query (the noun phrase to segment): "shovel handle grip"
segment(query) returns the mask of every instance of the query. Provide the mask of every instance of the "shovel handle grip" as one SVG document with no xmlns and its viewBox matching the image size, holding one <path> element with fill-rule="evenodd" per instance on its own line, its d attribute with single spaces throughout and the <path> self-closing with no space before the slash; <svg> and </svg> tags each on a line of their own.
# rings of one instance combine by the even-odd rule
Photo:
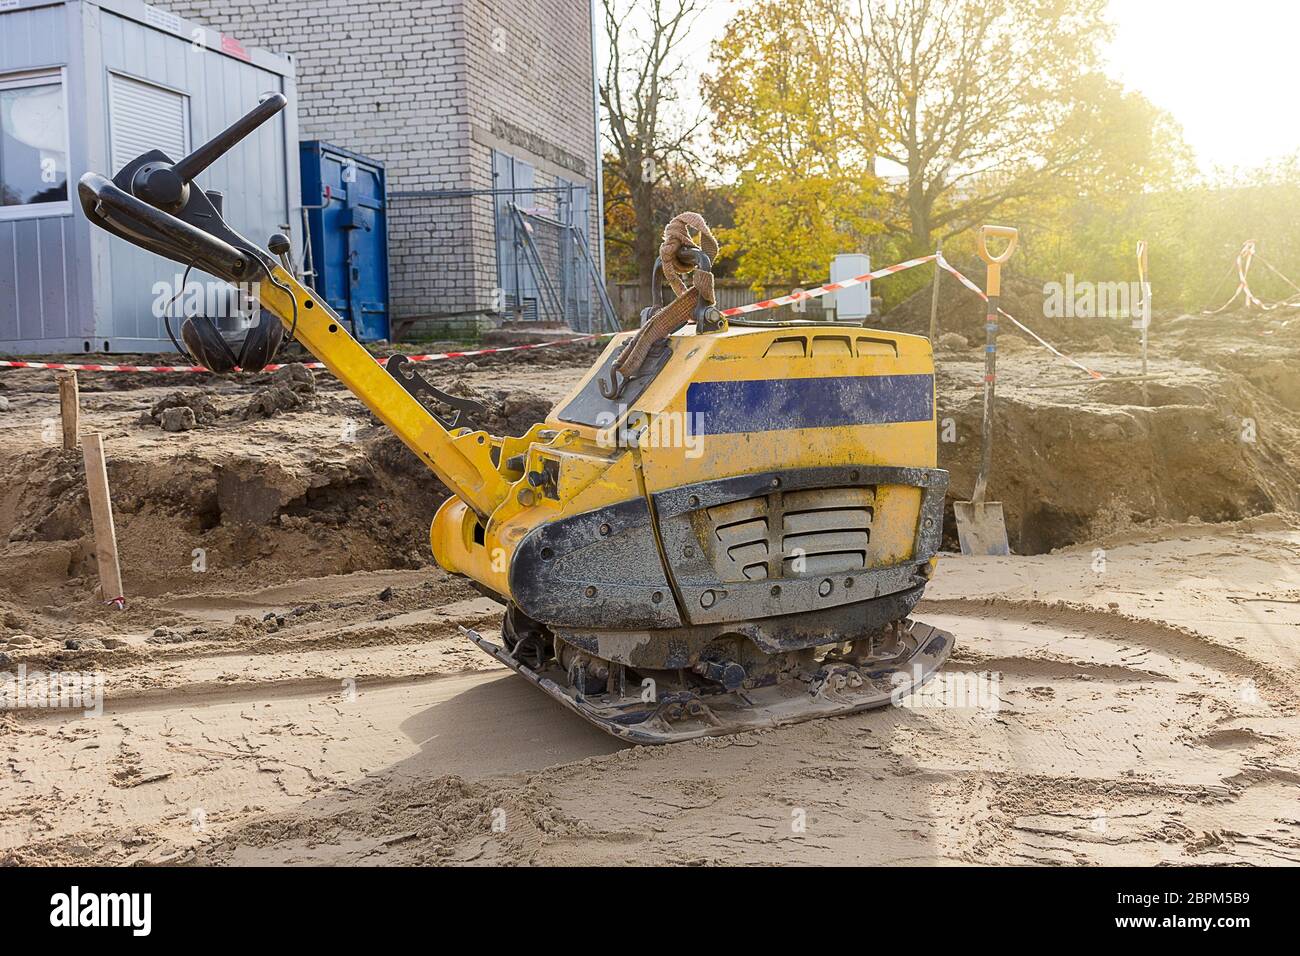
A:
<svg viewBox="0 0 1300 956">
<path fill-rule="evenodd" d="M 1018 229 L 1014 227 L 990 225 L 982 225 L 978 234 L 978 251 L 985 263 L 991 265 L 999 265 L 1006 262 L 1015 250 L 1018 240 Z M 987 241 L 990 237 L 1007 239 L 1008 245 L 1000 256 L 992 256 L 988 250 Z"/>
<path fill-rule="evenodd" d="M 979 254 L 987 265 L 987 293 L 991 298 L 1000 295 L 1000 266 L 1009 259 L 1017 246 L 1018 238 L 1018 228 L 1006 226 L 984 225 L 979 229 L 977 242 Z M 990 255 L 986 241 L 991 237 L 1007 239 L 1007 246 L 999 256 Z"/>
</svg>

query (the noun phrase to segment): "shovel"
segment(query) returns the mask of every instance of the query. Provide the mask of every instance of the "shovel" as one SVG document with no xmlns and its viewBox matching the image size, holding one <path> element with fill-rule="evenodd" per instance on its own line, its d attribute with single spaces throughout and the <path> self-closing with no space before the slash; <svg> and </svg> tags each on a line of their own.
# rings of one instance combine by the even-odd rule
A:
<svg viewBox="0 0 1300 956">
<path fill-rule="evenodd" d="M 1006 555 L 1010 553 L 1002 503 L 984 500 L 991 465 L 993 432 L 993 407 L 996 378 L 996 342 L 1000 288 L 1001 265 L 1009 259 L 1017 244 L 1018 232 L 1014 227 L 983 225 L 978 233 L 978 250 L 987 267 L 986 348 L 983 405 L 981 461 L 972 500 L 953 502 L 961 552 L 965 555 Z M 1008 244 L 1001 256 L 994 257 L 988 252 L 987 239 L 991 236 L 1006 239 Z"/>
</svg>

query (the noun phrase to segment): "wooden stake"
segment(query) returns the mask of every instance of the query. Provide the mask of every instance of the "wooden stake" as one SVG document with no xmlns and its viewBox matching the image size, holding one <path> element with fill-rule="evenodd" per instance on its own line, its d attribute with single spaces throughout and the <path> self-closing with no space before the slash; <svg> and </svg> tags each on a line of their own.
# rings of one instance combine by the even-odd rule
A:
<svg viewBox="0 0 1300 956">
<path fill-rule="evenodd" d="M 76 370 L 55 370 L 55 376 L 58 383 L 62 426 L 63 447 L 69 451 L 77 447 L 79 428 L 79 388 Z"/>
<path fill-rule="evenodd" d="M 934 270 L 929 331 L 929 336 L 933 350 L 935 345 L 938 328 L 938 310 L 940 286 L 940 281 L 943 270 L 937 259 L 934 263 Z M 936 255 L 941 254 L 941 241 L 936 248 Z"/>
<path fill-rule="evenodd" d="M 1139 284 L 1142 297 L 1141 333 L 1142 376 L 1148 377 L 1148 345 L 1151 314 L 1150 284 L 1147 277 L 1148 265 L 1148 248 L 1146 240 L 1140 240 L 1137 245 Z M 1150 406 L 1148 388 L 1144 377 L 1141 387 L 1143 405 Z"/>
<path fill-rule="evenodd" d="M 102 597 L 105 602 L 114 602 L 124 597 L 106 466 L 102 443 L 102 435 L 97 432 L 89 432 L 83 436 L 83 452 L 94 534 Z"/>
</svg>

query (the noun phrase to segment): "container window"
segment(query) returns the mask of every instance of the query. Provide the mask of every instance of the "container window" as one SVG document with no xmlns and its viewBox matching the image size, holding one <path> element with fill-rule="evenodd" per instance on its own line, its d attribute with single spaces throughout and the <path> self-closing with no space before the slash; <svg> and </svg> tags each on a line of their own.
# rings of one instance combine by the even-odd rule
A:
<svg viewBox="0 0 1300 956">
<path fill-rule="evenodd" d="M 64 84 L 61 72 L 0 78 L 0 211 L 6 219 L 26 215 L 39 215 L 70 211 L 68 188 L 68 152 Z"/>
<path fill-rule="evenodd" d="M 184 94 L 113 72 L 110 76 L 110 136 L 112 169 L 115 173 L 138 156 L 153 149 L 161 149 L 174 163 L 189 153 L 189 122 L 188 99 Z"/>
</svg>

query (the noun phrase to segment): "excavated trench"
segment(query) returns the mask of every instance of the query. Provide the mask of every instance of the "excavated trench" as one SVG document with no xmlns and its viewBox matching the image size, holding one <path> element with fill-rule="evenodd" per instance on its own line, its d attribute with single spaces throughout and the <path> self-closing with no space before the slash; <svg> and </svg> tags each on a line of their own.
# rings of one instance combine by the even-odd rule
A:
<svg viewBox="0 0 1300 956">
<path fill-rule="evenodd" d="M 1041 389 L 1022 364 L 1005 362 L 995 406 L 994 451 L 988 498 L 1003 503 L 1011 546 L 1017 554 L 1039 554 L 1131 527 L 1171 521 L 1232 521 L 1260 513 L 1300 509 L 1300 431 L 1293 423 L 1293 415 L 1267 392 L 1237 376 L 1174 363 L 1160 363 L 1171 379 L 1146 384 L 1122 381 Z M 951 501 L 969 499 L 978 469 L 982 407 L 978 364 L 965 360 L 956 363 L 940 352 L 938 380 L 940 432 L 939 461 L 951 473 L 944 542 L 956 550 L 956 531 Z"/>
<path fill-rule="evenodd" d="M 314 379 L 295 372 L 230 397 L 200 387 L 132 400 L 130 389 L 87 390 L 108 408 L 125 410 L 123 432 L 109 466 L 124 566 L 139 591 L 153 593 L 202 583 L 187 571 L 199 548 L 226 578 L 244 576 L 267 583 L 292 575 L 428 565 L 427 525 L 447 492 L 405 447 L 332 383 L 317 395 Z M 995 453 L 988 497 L 1003 502 L 1013 551 L 1039 554 L 1135 525 L 1169 521 L 1229 521 L 1268 511 L 1300 509 L 1296 475 L 1300 435 L 1277 394 L 1233 373 L 1170 362 L 1167 380 L 1142 384 L 1122 381 L 1079 387 L 1033 388 L 1044 374 L 1036 362 L 1006 358 L 996 406 Z M 24 548 L 23 562 L 44 549 L 63 580 L 27 579 L 15 591 L 40 593 L 95 574 L 81 456 L 43 443 L 0 454 L 6 479 L 0 493 L 0 539 Z M 971 352 L 938 352 L 939 464 L 951 473 L 945 521 L 945 547 L 958 548 L 952 502 L 969 498 L 978 464 L 981 408 L 980 367 Z M 495 390 L 471 383 L 493 377 L 488 370 L 450 382 L 448 386 L 488 402 L 487 429 L 516 435 L 540 418 L 572 377 L 562 371 L 541 390 Z M 177 435 L 159 428 L 158 419 L 178 409 L 193 409 L 195 422 Z"/>
</svg>

